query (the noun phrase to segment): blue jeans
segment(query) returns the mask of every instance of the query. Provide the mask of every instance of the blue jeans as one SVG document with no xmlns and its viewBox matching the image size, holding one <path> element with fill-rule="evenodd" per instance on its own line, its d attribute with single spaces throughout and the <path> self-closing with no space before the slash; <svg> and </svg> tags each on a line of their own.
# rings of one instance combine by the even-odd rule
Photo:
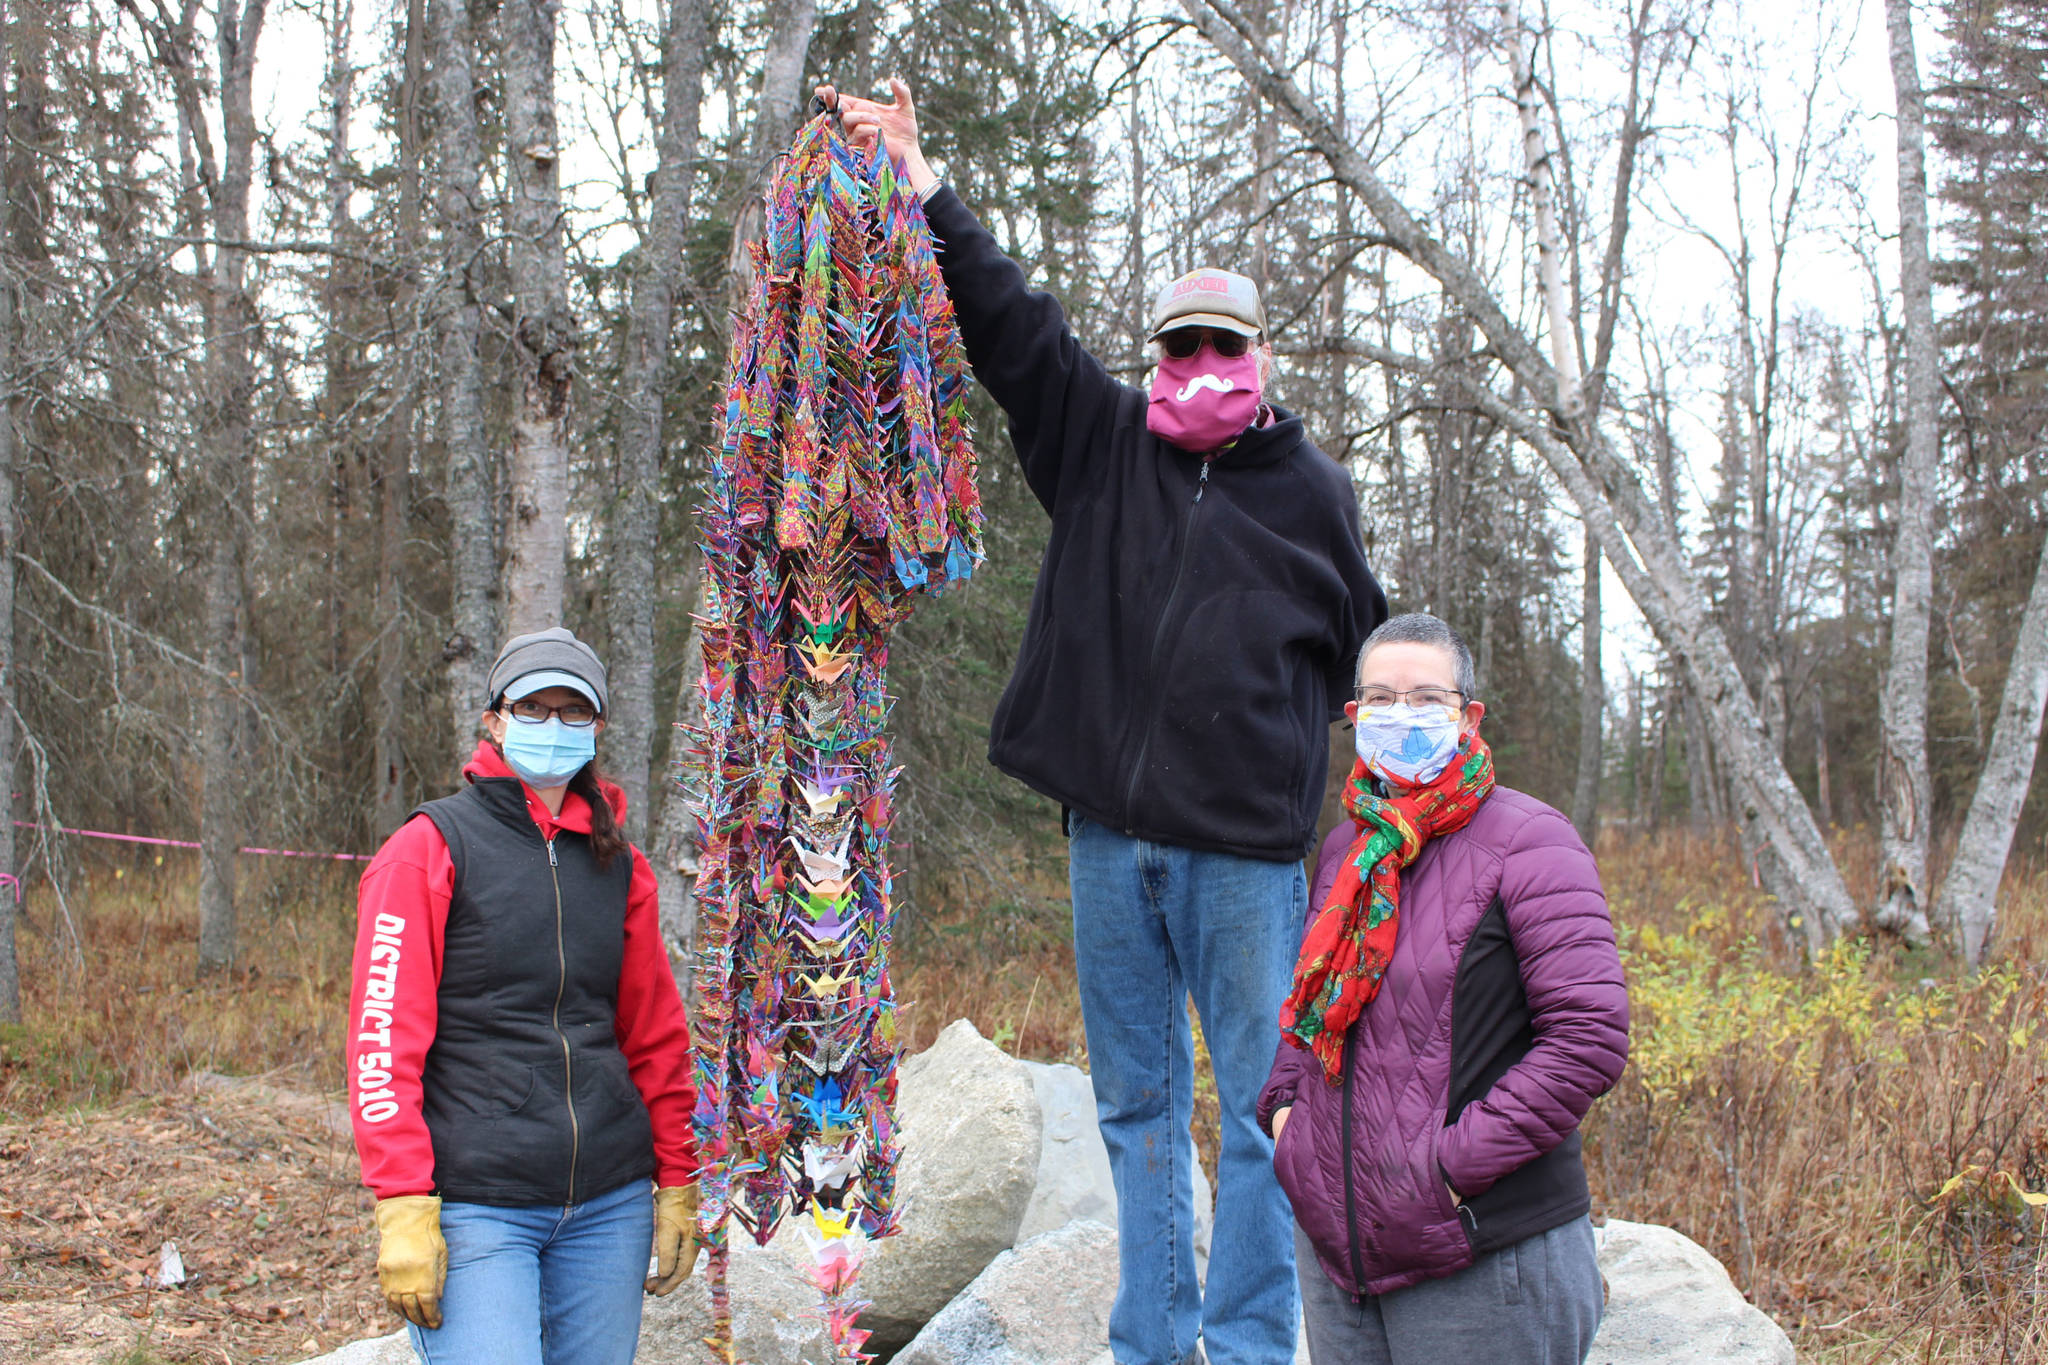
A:
<svg viewBox="0 0 2048 1365">
<path fill-rule="evenodd" d="M 1298 1307 L 1291 1211 L 1273 1173 L 1271 1142 L 1256 1125 L 1255 1108 L 1278 1041 L 1277 1015 L 1291 977 L 1308 895 L 1302 867 L 1140 841 L 1076 815 L 1070 817 L 1070 867 L 1077 968 L 1092 1078 L 1118 1200 L 1120 1280 L 1108 1328 L 1116 1365 L 1177 1365 L 1192 1358 L 1199 1337 L 1210 1365 L 1283 1365 L 1294 1357 Z M 1200 1016 L 1221 1106 L 1221 1145 L 1213 1237 L 1205 1290 L 1197 1281 L 1193 1254 L 1192 1165 L 1193 1045 L 1186 1003 L 1191 994 Z"/>
<path fill-rule="evenodd" d="M 414 1349 L 423 1365 L 630 1365 L 637 1349 L 643 1291 L 652 1246 L 653 1212 L 651 1183 L 640 1179 L 577 1205 L 502 1207 L 450 1202 L 442 1204 L 441 1230 L 448 1249 L 448 1271 L 441 1304 L 443 1325 L 438 1329 L 407 1328 Z"/>
</svg>

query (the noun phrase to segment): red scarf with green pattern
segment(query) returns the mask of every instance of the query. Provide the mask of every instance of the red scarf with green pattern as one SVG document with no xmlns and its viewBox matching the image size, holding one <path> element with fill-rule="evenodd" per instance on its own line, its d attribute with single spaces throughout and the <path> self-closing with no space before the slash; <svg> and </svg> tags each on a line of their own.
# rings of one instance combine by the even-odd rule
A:
<svg viewBox="0 0 2048 1365">
<path fill-rule="evenodd" d="M 1375 795 L 1363 760 L 1356 761 L 1344 791 L 1343 806 L 1361 828 L 1345 855 L 1331 890 L 1303 940 L 1290 991 L 1279 1016 L 1283 1035 L 1292 1045 L 1312 1051 L 1333 1083 L 1342 1077 L 1346 1032 L 1378 992 L 1394 947 L 1399 919 L 1400 876 L 1431 838 L 1463 828 L 1495 786 L 1490 750 L 1475 732 L 1462 744 L 1450 763 L 1432 782 L 1411 787 L 1394 786 L 1391 796 Z"/>
</svg>

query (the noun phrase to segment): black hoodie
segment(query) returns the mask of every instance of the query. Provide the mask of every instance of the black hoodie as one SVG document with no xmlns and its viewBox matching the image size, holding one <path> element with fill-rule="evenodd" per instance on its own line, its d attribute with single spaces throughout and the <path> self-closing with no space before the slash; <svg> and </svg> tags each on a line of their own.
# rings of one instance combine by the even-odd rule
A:
<svg viewBox="0 0 2048 1365">
<path fill-rule="evenodd" d="M 1005 410 L 1026 481 L 1053 520 L 1017 665 L 991 724 L 990 759 L 999 769 L 1101 824 L 1156 842 L 1275 860 L 1301 859 L 1311 843 L 1326 776 L 1327 727 L 1350 695 L 1357 651 L 1385 614 L 1385 597 L 1365 562 L 1356 500 L 1347 472 L 1305 438 L 1300 419 L 1284 411 L 1208 460 L 1160 440 L 1146 428 L 1146 394 L 1114 378 L 1073 336 L 1055 299 L 1028 288 L 1023 273 L 948 187 L 941 187 L 925 205 L 974 376 Z"/>
</svg>

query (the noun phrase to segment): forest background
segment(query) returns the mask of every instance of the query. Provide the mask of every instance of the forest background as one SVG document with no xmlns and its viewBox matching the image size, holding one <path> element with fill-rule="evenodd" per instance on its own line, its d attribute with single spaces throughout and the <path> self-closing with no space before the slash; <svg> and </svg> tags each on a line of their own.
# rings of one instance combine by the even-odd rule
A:
<svg viewBox="0 0 2048 1365">
<path fill-rule="evenodd" d="M 818 78 L 865 90 L 898 73 L 916 89 L 932 159 L 1114 370 L 1144 382 L 1143 323 L 1156 286 L 1199 262 L 1233 263 L 1261 284 L 1279 357 L 1275 393 L 1354 477 L 1370 556 L 1396 608 L 1436 611 L 1472 640 L 1502 780 L 1565 808 L 1603 855 L 1638 1003 L 1638 1062 L 1589 1146 L 1607 1205 L 1686 1226 L 1810 1346 L 2025 1351 L 2041 1340 L 2039 1190 L 2048 1178 L 2036 968 L 2048 795 L 2032 778 L 2048 681 L 2048 268 L 2048 2 L 1747 4 L 1728 0 L 1005 0 L 577 0 L 6 0 L 5 224 L 0 239 L 0 768 L 0 1025 L 0 1111 L 12 1116 L 325 1036 L 222 1002 L 289 959 L 317 1016 L 346 962 L 346 886 L 319 870 L 237 848 L 363 852 L 457 777 L 498 640 L 560 618 L 596 644 L 614 671 L 604 762 L 627 790 L 679 953 L 690 942 L 690 824 L 671 777 L 693 696 L 694 517 L 759 188 Z M 976 394 L 989 562 L 901 627 L 890 660 L 903 795 L 897 904 L 931 1028 L 962 1011 L 1021 1048 L 1059 1056 L 1079 1048 L 1064 961 L 1064 877 L 1054 810 L 985 764 L 987 721 L 1014 657 L 1047 524 L 1016 473 L 998 412 Z M 213 1036 L 123 1048 L 79 1000 L 140 960 L 214 1000 Z M 193 839 L 200 850 L 135 860 L 67 830 Z M 1832 1211 L 1815 1208 L 1816 1171 L 1872 1146 L 1892 1156 L 1837 1173 Z"/>
</svg>

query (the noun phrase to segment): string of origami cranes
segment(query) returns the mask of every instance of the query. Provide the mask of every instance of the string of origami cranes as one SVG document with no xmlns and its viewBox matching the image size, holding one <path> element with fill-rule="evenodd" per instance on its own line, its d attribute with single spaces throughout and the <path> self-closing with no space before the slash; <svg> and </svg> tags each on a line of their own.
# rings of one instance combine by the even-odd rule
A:
<svg viewBox="0 0 2048 1365">
<path fill-rule="evenodd" d="M 890 633 L 922 597 L 969 578 L 982 556 L 976 462 L 966 423 L 964 352 L 922 208 L 880 141 L 866 152 L 847 142 L 831 109 L 807 122 L 772 174 L 763 238 L 748 244 L 753 284 L 733 327 L 722 435 L 699 516 L 705 561 L 700 614 L 702 725 L 691 729 L 683 783 L 698 824 L 695 1076 L 701 1234 L 709 1252 L 714 1357 L 734 1360 L 728 1275 L 731 1220 L 764 1245 L 789 1218 L 809 1249 L 827 1333 L 840 1362 L 868 1361 L 857 1280 L 869 1243 L 899 1231 L 896 1000 L 890 976 L 892 766 L 885 681 Z"/>
</svg>

